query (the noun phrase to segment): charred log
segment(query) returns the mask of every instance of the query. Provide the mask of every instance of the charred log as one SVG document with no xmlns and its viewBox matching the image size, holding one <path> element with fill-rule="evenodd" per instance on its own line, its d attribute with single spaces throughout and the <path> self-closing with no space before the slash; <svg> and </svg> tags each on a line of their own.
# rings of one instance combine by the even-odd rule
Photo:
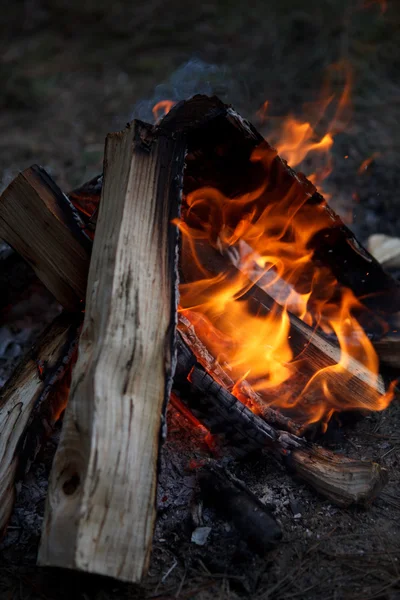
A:
<svg viewBox="0 0 400 600">
<path fill-rule="evenodd" d="M 215 507 L 223 519 L 230 519 L 242 537 L 248 544 L 251 549 L 262 555 L 275 547 L 282 537 L 282 530 L 271 515 L 268 509 L 247 487 L 244 483 L 235 477 L 227 470 L 208 460 L 197 472 L 198 479 L 205 504 Z"/>
<path fill-rule="evenodd" d="M 349 356 L 343 362 L 343 354 L 338 346 L 324 337 L 294 315 L 289 312 L 290 326 L 290 343 L 293 353 L 294 360 L 301 360 L 302 373 L 311 376 L 319 370 L 341 363 L 346 365 L 341 371 L 325 371 L 325 375 L 331 382 L 337 394 L 343 401 L 344 408 L 347 400 L 350 406 L 358 405 L 366 409 L 375 403 L 378 397 L 384 393 L 385 389 L 383 379 L 379 376 L 376 381 L 370 372 L 360 363 Z M 196 243 L 196 254 L 201 260 L 202 265 L 212 277 L 224 272 L 225 280 L 240 280 L 243 287 L 243 293 L 240 300 L 247 300 L 257 314 L 268 313 L 273 310 L 279 315 L 283 310 L 267 292 L 241 275 L 228 257 L 222 255 L 207 243 L 201 241 Z M 182 253 L 182 275 L 185 282 L 196 280 L 197 274 L 193 264 L 191 249 L 184 243 Z"/>
</svg>

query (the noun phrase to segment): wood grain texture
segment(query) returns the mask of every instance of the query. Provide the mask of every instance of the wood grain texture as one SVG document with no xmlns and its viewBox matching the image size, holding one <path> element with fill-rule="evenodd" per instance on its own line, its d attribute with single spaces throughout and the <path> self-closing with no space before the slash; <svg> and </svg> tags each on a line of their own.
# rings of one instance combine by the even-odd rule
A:
<svg viewBox="0 0 400 600">
<path fill-rule="evenodd" d="M 21 173 L 12 181 L 0 197 L 0 236 L 27 262 L 32 266 L 37 275 L 61 304 L 70 310 L 82 309 L 82 301 L 85 294 L 91 244 L 83 232 L 83 224 L 71 203 L 45 171 L 35 164 Z"/>
<path fill-rule="evenodd" d="M 355 504 L 368 505 L 377 497 L 388 480 L 388 471 L 375 462 L 365 461 L 354 459 L 338 454 L 317 446 L 310 446 L 309 448 L 297 450 L 288 457 L 288 461 L 298 476 L 323 496 L 338 506 L 345 507 Z"/>
<path fill-rule="evenodd" d="M 48 401 L 50 396 L 67 369 L 77 342 L 79 319 L 63 314 L 57 317 L 22 361 L 11 378 L 0 392 L 0 533 L 5 529 L 14 503 L 17 472 L 23 471 L 25 461 L 31 459 L 32 444 L 26 442 L 26 435 L 43 426 L 42 417 L 46 420 L 46 428 L 51 427 L 58 416 L 57 403 Z"/>
<path fill-rule="evenodd" d="M 104 183 L 88 281 L 86 314 L 61 439 L 52 470 L 44 526 L 39 555 L 39 564 L 69 567 L 133 582 L 140 581 L 148 566 L 155 518 L 155 498 L 159 444 L 164 422 L 164 413 L 172 381 L 177 292 L 176 264 L 177 231 L 171 220 L 179 214 L 180 187 L 184 156 L 184 144 L 178 139 L 154 138 L 152 127 L 134 121 L 125 131 L 109 135 L 106 142 Z"/>
</svg>

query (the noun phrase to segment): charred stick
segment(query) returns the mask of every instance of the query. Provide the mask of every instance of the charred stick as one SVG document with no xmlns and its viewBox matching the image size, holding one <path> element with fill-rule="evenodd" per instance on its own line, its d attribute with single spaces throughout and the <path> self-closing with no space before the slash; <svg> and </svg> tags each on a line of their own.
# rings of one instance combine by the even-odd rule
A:
<svg viewBox="0 0 400 600">
<path fill-rule="evenodd" d="M 267 508 L 247 487 L 244 483 L 235 477 L 227 470 L 211 461 L 207 461 L 196 471 L 204 503 L 215 507 L 222 517 L 231 519 L 239 533 L 246 541 L 251 549 L 262 555 L 275 547 L 282 537 L 282 532 L 280 527 L 273 518 Z"/>
<path fill-rule="evenodd" d="M 229 374 L 228 370 L 215 359 L 197 336 L 195 328 L 182 311 L 178 316 L 178 328 L 181 338 L 194 354 L 202 367 L 208 372 L 212 374 L 212 377 L 226 389 L 231 392 L 235 386 L 235 383 Z M 236 386 L 236 394 L 239 394 L 241 402 L 251 407 L 252 411 L 261 416 L 266 422 L 276 429 L 287 431 L 297 436 L 301 436 L 304 428 L 288 417 L 268 405 L 256 391 L 251 387 L 245 379 Z M 184 355 L 185 350 L 178 344 L 178 357 L 180 352 Z"/>
<path fill-rule="evenodd" d="M 400 285 L 391 277 L 362 245 L 329 206 L 310 181 L 301 173 L 294 172 L 252 125 L 229 106 L 223 103 L 216 97 L 198 95 L 175 105 L 158 126 L 170 135 L 182 130 L 187 137 L 188 147 L 184 184 L 184 195 L 200 188 L 213 187 L 232 199 L 243 193 L 249 193 L 249 181 L 257 188 L 267 178 L 269 183 L 254 209 L 260 213 L 266 206 L 279 205 L 283 198 L 294 198 L 302 214 L 314 215 L 318 213 L 321 220 L 321 230 L 310 239 L 310 248 L 314 250 L 313 261 L 329 268 L 340 284 L 350 288 L 361 302 L 374 311 L 389 313 L 398 312 L 400 305 Z M 250 158 L 256 149 L 258 154 L 262 153 L 267 171 Z M 232 222 L 233 230 L 237 221 Z"/>
</svg>

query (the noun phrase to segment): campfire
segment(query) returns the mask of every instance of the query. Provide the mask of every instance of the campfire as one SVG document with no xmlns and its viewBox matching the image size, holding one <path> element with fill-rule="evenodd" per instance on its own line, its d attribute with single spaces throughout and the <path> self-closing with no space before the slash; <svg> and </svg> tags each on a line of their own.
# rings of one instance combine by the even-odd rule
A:
<svg viewBox="0 0 400 600">
<path fill-rule="evenodd" d="M 392 367 L 398 341 L 390 336 L 399 322 L 400 288 L 331 209 L 312 181 L 292 170 L 250 123 L 216 97 L 196 96 L 187 101 L 155 107 L 156 126 L 134 120 L 124 131 L 107 136 L 103 174 L 66 196 L 42 168 L 34 166 L 19 174 L 0 198 L 0 235 L 33 269 L 64 309 L 48 328 L 2 390 L 0 405 L 1 438 L 0 527 L 4 532 L 15 500 L 15 485 L 67 406 L 51 476 L 38 563 L 72 568 L 139 582 L 148 568 L 155 518 L 155 501 L 160 445 L 166 435 L 165 416 L 168 401 L 195 427 L 205 428 L 219 450 L 209 459 L 189 465 L 196 471 L 203 494 L 230 509 L 237 527 L 257 551 L 265 552 L 279 541 L 282 533 L 265 505 L 218 460 L 223 448 L 238 458 L 265 448 L 316 492 L 341 507 L 371 503 L 388 480 L 385 469 L 375 462 L 348 459 L 323 447 L 324 434 L 332 418 L 344 411 L 383 411 L 393 400 L 395 381 L 382 372 L 386 364 Z"/>
</svg>

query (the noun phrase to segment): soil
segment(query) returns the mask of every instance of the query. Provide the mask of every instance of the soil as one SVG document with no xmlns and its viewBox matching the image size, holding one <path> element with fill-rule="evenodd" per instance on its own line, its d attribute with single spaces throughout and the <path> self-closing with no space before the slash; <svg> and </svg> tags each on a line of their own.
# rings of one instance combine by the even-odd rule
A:
<svg viewBox="0 0 400 600">
<path fill-rule="evenodd" d="M 328 181 L 332 204 L 364 241 L 372 233 L 400 234 L 399 213 L 400 98 L 397 77 L 400 65 L 400 5 L 394 0 L 324 0 L 238 3 L 231 0 L 188 5 L 180 0 L 152 0 L 140 6 L 120 0 L 114 2 L 27 0 L 11 3 L 1 15 L 0 96 L 0 176 L 4 187 L 18 171 L 36 162 L 44 165 L 64 190 L 71 189 L 101 171 L 104 139 L 107 132 L 120 128 L 134 116 L 150 119 L 153 102 L 167 98 L 177 100 L 197 92 L 217 93 L 251 119 L 267 98 L 271 117 L 265 124 L 267 136 L 273 138 L 281 118 L 289 113 L 309 116 L 315 122 L 315 103 L 330 64 L 343 61 L 352 68 L 352 119 L 335 138 L 333 172 Z M 0 598 L 110 600 L 145 598 L 206 600 L 216 598 L 363 600 L 400 598 L 399 404 L 396 399 L 387 410 L 335 428 L 330 447 L 353 457 L 375 459 L 388 468 L 389 482 L 377 500 L 368 508 L 337 509 L 292 477 L 266 452 L 228 466 L 269 506 L 285 532 L 281 543 L 264 557 L 252 553 L 230 522 L 225 522 L 210 508 L 199 506 L 196 473 L 189 470 L 190 459 L 211 456 L 204 435 L 170 407 L 168 439 L 164 447 L 158 497 L 158 518 L 150 573 L 140 588 L 95 577 L 35 567 L 49 471 L 59 432 L 48 440 L 19 490 L 18 503 L 0 551 Z M 13 308 L 0 332 L 0 379 L 3 384 L 22 352 L 59 309 L 40 286 L 28 292 L 21 306 Z M 191 541 L 192 532 L 198 525 L 212 528 L 203 547 Z M 333 81 L 333 90 L 339 94 L 344 81 Z M 359 170 L 364 159 L 374 157 L 367 169 Z M 326 123 L 322 120 L 316 128 L 323 134 Z M 305 162 L 300 166 L 307 172 L 314 166 Z"/>
</svg>

